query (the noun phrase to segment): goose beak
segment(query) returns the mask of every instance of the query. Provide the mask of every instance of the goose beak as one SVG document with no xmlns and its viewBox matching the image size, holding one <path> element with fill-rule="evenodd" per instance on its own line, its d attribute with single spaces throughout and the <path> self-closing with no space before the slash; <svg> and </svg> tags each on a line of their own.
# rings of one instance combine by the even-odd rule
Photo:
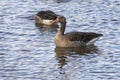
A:
<svg viewBox="0 0 120 80">
<path fill-rule="evenodd" d="M 53 21 L 57 23 L 58 21 L 59 23 L 59 17 L 61 16 L 57 16 L 57 18 Z"/>
</svg>

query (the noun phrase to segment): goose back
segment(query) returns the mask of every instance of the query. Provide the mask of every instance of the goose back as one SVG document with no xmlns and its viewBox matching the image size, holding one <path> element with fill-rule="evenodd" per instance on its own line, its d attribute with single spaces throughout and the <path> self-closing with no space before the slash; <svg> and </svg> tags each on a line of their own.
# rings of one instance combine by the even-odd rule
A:
<svg viewBox="0 0 120 80">
<path fill-rule="evenodd" d="M 46 11 L 41 11 L 37 13 L 37 17 L 38 15 L 41 19 L 50 20 L 54 20 L 58 17 L 57 16 L 53 11 L 48 10 Z"/>
<path fill-rule="evenodd" d="M 86 43 L 95 38 L 102 36 L 102 34 L 99 34 L 91 32 L 70 32 L 72 33 L 68 33 L 63 36 L 69 39 L 69 41 L 82 41 Z"/>
</svg>

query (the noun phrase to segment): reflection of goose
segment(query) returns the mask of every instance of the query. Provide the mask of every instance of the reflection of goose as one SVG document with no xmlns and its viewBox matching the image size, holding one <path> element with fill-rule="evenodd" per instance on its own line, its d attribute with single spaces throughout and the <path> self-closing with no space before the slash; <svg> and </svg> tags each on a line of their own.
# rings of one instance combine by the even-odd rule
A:
<svg viewBox="0 0 120 80">
<path fill-rule="evenodd" d="M 45 28 L 47 27 L 37 27 L 37 30 L 41 33 L 54 33 L 54 35 L 57 31 L 57 28 L 53 28 L 49 27 Z"/>
<path fill-rule="evenodd" d="M 72 1 L 70 0 L 54 0 L 58 3 L 67 2 Z"/>
<path fill-rule="evenodd" d="M 35 19 L 35 23 L 38 24 L 51 25 L 56 24 L 55 19 L 56 19 L 58 15 L 53 12 L 49 10 L 45 11 L 41 11 L 36 14 Z"/>
<path fill-rule="evenodd" d="M 57 17 L 56 21 L 59 22 L 60 22 L 61 26 L 60 29 L 56 35 L 54 39 L 55 43 L 57 47 L 78 47 L 86 45 L 93 45 L 96 40 L 99 39 L 100 36 L 101 38 L 102 34 L 99 34 L 91 32 L 73 32 L 65 34 L 64 35 L 66 24 L 66 18 L 62 16 L 58 16 L 60 17 Z"/>
<path fill-rule="evenodd" d="M 73 47 L 75 48 L 71 47 L 73 48 L 69 47 L 71 48 L 65 47 L 67 48 L 60 47 L 56 47 L 55 50 L 57 57 L 67 56 L 74 52 L 75 53 L 79 55 L 89 54 L 92 53 L 96 53 L 97 50 L 98 52 L 98 48 L 96 46 L 92 45 L 91 46 L 83 47 L 76 47 L 78 48 Z"/>
<path fill-rule="evenodd" d="M 72 57 L 73 56 L 74 57 L 79 55 L 80 56 L 88 54 L 95 54 L 93 53 L 97 54 L 99 50 L 96 46 L 92 45 L 93 46 L 82 47 L 74 48 L 70 48 L 66 47 L 68 48 L 61 47 L 57 47 L 55 48 L 56 58 L 57 58 L 59 62 L 59 66 L 62 67 L 67 64 L 67 60 L 66 62 L 67 57 L 70 57 L 68 56 Z"/>
</svg>

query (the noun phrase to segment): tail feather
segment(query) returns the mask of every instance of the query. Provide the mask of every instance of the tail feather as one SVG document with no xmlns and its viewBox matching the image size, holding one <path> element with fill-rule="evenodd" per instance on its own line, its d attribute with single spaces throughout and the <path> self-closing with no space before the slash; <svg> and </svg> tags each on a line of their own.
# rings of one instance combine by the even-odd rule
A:
<svg viewBox="0 0 120 80">
<path fill-rule="evenodd" d="M 93 38 L 93 39 L 86 43 L 86 45 L 92 45 L 101 37 L 96 37 L 98 38 Z"/>
</svg>

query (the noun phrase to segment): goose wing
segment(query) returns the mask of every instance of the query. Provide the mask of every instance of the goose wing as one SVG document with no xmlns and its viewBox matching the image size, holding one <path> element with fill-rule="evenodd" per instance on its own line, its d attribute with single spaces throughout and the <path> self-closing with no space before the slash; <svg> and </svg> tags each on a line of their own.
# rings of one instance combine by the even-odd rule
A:
<svg viewBox="0 0 120 80">
<path fill-rule="evenodd" d="M 88 42 L 95 38 L 102 36 L 102 34 L 99 34 L 91 32 L 70 32 L 72 33 L 68 33 L 64 35 L 69 41 L 78 41 L 87 43 Z"/>
</svg>

